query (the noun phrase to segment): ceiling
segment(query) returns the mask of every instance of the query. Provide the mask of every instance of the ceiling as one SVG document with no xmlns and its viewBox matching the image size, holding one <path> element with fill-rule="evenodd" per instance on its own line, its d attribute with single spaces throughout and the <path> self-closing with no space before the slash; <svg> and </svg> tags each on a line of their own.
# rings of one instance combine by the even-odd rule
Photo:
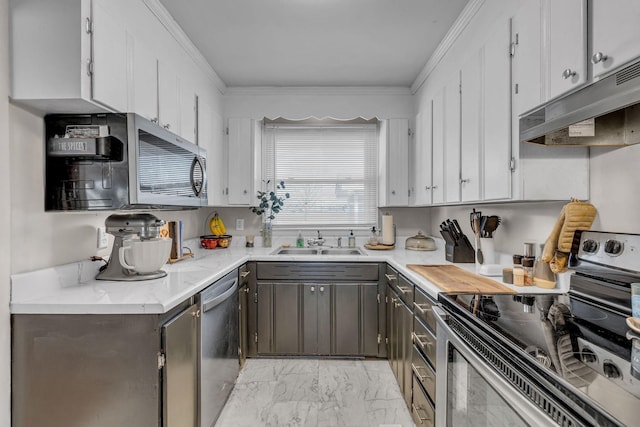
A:
<svg viewBox="0 0 640 427">
<path fill-rule="evenodd" d="M 189 0 L 161 0 L 161 2 L 201 52 L 227 86 L 393 86 L 410 87 L 468 0 Z"/>
</svg>

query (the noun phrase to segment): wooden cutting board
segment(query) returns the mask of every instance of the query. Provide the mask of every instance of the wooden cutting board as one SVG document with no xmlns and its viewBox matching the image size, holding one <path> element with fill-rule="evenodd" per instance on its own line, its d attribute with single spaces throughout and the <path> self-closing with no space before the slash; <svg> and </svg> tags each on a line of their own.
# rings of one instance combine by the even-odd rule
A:
<svg viewBox="0 0 640 427">
<path fill-rule="evenodd" d="M 407 267 L 421 275 L 437 286 L 445 292 L 455 293 L 480 294 L 488 295 L 495 294 L 515 294 L 515 291 L 494 280 L 460 268 L 454 265 L 422 265 L 408 264 Z"/>
</svg>

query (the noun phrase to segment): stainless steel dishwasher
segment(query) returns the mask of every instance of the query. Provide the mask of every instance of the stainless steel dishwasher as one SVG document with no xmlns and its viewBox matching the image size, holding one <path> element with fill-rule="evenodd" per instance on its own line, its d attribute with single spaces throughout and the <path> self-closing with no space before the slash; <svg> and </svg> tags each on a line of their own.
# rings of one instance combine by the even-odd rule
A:
<svg viewBox="0 0 640 427">
<path fill-rule="evenodd" d="M 199 423 L 200 427 L 211 427 L 218 417 L 232 390 L 239 372 L 239 326 L 238 293 L 238 271 L 234 270 L 205 289 L 198 296 L 201 314 L 200 380 Z"/>
</svg>

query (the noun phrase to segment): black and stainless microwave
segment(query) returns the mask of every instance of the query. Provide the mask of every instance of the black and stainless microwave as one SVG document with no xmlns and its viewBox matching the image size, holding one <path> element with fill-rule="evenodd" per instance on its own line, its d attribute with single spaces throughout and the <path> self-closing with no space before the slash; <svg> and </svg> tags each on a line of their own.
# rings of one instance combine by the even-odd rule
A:
<svg viewBox="0 0 640 427">
<path fill-rule="evenodd" d="M 104 114 L 69 115 L 57 114 L 45 116 L 46 169 L 45 198 L 46 211 L 89 210 L 108 210 L 134 208 L 173 208 L 198 207 L 207 204 L 206 151 L 156 124 L 133 113 L 108 113 Z"/>
</svg>

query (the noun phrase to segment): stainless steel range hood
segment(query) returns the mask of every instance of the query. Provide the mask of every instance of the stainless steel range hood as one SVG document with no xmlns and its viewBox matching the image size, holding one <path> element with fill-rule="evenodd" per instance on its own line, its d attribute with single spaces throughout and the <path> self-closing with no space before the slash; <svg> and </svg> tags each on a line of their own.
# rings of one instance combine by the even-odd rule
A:
<svg viewBox="0 0 640 427">
<path fill-rule="evenodd" d="M 520 141 L 546 145 L 611 146 L 622 146 L 640 143 L 640 61 L 639 61 L 578 91 L 551 102 L 540 109 L 521 117 L 519 123 Z"/>
</svg>

